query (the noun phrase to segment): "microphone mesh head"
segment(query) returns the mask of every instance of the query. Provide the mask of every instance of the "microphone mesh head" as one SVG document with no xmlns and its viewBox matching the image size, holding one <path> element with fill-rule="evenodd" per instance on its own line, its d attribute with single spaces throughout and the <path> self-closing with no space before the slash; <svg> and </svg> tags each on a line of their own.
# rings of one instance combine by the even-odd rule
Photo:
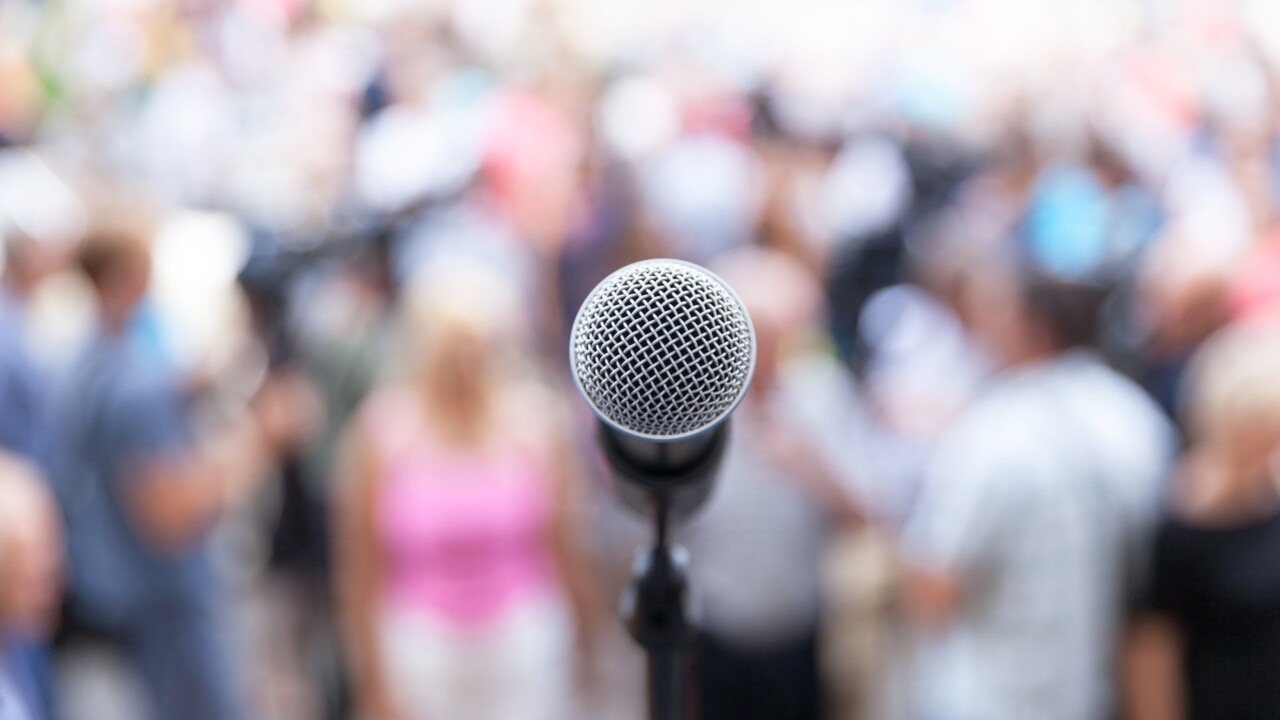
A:
<svg viewBox="0 0 1280 720">
<path fill-rule="evenodd" d="M 630 434 L 658 440 L 676 440 L 711 427 L 731 412 L 746 392 L 754 367 L 755 341 L 750 318 L 739 299 L 720 278 L 695 265 L 675 260 L 648 260 L 624 267 L 603 280 L 586 299 L 574 322 L 569 353 L 577 386 L 598 416 L 611 425 Z"/>
</svg>

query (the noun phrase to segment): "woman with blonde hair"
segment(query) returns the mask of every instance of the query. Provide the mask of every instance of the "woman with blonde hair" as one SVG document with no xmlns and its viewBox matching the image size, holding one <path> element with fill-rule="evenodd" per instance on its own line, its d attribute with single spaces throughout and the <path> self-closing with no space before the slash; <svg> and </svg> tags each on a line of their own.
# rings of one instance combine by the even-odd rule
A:
<svg viewBox="0 0 1280 720">
<path fill-rule="evenodd" d="M 371 395 L 352 423 L 338 511 L 337 555 L 344 627 L 360 716 L 366 720 L 562 720 L 571 716 L 575 637 L 585 649 L 589 610 L 575 538 L 575 474 L 568 459 L 563 410 L 542 385 L 531 380 L 519 360 L 518 321 L 522 311 L 518 294 L 490 270 L 470 263 L 442 261 L 415 281 L 404 308 L 405 362 L 403 377 Z"/>
<path fill-rule="evenodd" d="M 1252 322 L 1230 326 L 1209 339 L 1194 359 L 1189 374 L 1187 417 L 1191 441 L 1175 479 L 1170 513 L 1157 534 L 1146 608 L 1134 624 L 1128 655 L 1130 717 L 1139 720 L 1280 718 L 1280 685 L 1275 680 L 1280 664 L 1280 324 Z"/>
</svg>

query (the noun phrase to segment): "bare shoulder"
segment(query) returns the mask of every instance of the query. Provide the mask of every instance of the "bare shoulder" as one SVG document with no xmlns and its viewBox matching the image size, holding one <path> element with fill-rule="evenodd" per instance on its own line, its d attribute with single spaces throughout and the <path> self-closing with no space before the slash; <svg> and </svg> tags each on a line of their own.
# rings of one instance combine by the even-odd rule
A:
<svg viewBox="0 0 1280 720">
<path fill-rule="evenodd" d="M 377 389 L 362 401 L 347 430 L 348 439 L 367 448 L 389 452 L 414 441 L 416 429 L 420 427 L 421 408 L 411 386 L 399 384 L 390 384 Z"/>
<path fill-rule="evenodd" d="M 380 422 L 388 417 L 406 412 L 411 401 L 412 391 L 410 387 L 401 383 L 390 383 L 374 389 L 360 403 L 354 418 L 361 423 Z"/>
</svg>

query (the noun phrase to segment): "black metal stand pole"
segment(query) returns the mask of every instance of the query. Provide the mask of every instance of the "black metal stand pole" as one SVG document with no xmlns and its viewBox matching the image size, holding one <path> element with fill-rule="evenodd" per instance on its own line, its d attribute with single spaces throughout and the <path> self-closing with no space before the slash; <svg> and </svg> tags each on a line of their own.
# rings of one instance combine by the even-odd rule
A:
<svg viewBox="0 0 1280 720">
<path fill-rule="evenodd" d="M 659 495 L 655 504 L 655 542 L 653 547 L 639 553 L 634 564 L 632 584 L 623 602 L 623 614 L 633 638 L 646 650 L 648 657 L 649 720 L 684 720 L 689 702 L 687 679 L 689 675 L 689 650 L 694 637 L 694 628 L 689 618 L 687 572 L 687 561 L 682 550 L 671 545 L 669 538 L 670 508 L 665 496 Z"/>
<path fill-rule="evenodd" d="M 688 675 L 689 660 L 686 651 L 651 652 L 648 659 L 649 709 L 649 720 L 679 720 L 684 717 L 689 698 L 686 679 Z"/>
<path fill-rule="evenodd" d="M 602 421 L 599 432 L 601 447 L 614 475 L 619 493 L 629 506 L 653 518 L 655 529 L 654 545 L 637 553 L 633 566 L 632 582 L 622 601 L 622 615 L 634 640 L 645 649 L 648 656 L 649 720 L 684 720 L 690 707 L 689 689 L 692 666 L 689 655 L 697 633 L 691 618 L 686 552 L 671 541 L 671 526 L 692 514 L 709 497 L 715 473 L 726 446 L 729 432 L 728 422 L 722 424 L 700 443 L 696 457 L 670 456 L 673 446 L 659 446 L 656 453 L 641 453 L 640 461 Z"/>
</svg>

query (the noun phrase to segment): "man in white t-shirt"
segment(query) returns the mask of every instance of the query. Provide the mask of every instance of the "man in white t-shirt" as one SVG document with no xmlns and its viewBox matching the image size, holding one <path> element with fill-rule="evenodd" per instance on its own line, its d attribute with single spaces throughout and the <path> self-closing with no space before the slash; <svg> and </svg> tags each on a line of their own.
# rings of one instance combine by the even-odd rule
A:
<svg viewBox="0 0 1280 720">
<path fill-rule="evenodd" d="M 1086 349 L 1095 328 L 1098 293 L 1086 285 L 1060 280 L 1013 264 L 984 266 L 966 313 L 975 337 L 987 345 L 1001 367 L 944 439 L 904 531 L 903 548 L 907 563 L 906 604 L 921 633 L 914 677 L 914 717 L 928 720 L 1097 720 L 1108 717 L 1113 705 L 1114 661 L 1127 588 L 1141 570 L 1142 549 L 1159 504 L 1163 477 L 1176 445 L 1172 431 L 1155 405 L 1135 386 Z"/>
<path fill-rule="evenodd" d="M 774 250 L 748 248 L 723 255 L 713 268 L 735 289 L 752 316 L 758 341 L 756 368 L 750 391 L 735 414 L 716 486 L 704 508 L 682 530 L 681 541 L 690 550 L 692 586 L 701 606 L 696 697 L 701 720 L 810 720 L 821 716 L 824 705 L 817 638 L 824 604 L 822 565 L 828 543 L 839 526 L 856 522 L 862 514 L 852 489 L 862 450 L 860 407 L 848 376 L 836 360 L 813 351 L 810 343 L 822 312 L 821 286 L 797 260 Z"/>
</svg>

